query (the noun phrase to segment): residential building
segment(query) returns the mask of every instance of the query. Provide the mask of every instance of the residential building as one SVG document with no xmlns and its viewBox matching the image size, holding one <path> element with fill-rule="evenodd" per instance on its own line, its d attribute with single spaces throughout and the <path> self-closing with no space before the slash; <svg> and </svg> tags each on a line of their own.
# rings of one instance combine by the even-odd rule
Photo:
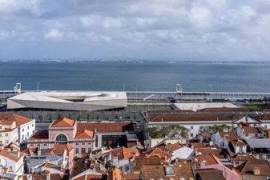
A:
<svg viewBox="0 0 270 180">
<path fill-rule="evenodd" d="M 177 111 L 173 110 L 171 111 L 160 112 L 158 111 L 152 111 L 144 113 L 144 116 L 147 122 L 149 127 L 158 127 L 172 125 L 177 125 L 182 126 L 188 129 L 189 137 L 193 138 L 199 135 L 200 129 L 203 127 L 207 127 L 217 125 L 225 125 L 233 127 L 236 127 L 243 123 L 249 124 L 258 125 L 265 128 L 270 127 L 270 113 L 263 113 L 259 114 L 253 113 L 246 115 L 248 113 L 237 112 L 231 111 L 233 112 L 193 112 Z"/>
<path fill-rule="evenodd" d="M 12 174 L 18 176 L 18 175 L 22 175 L 24 172 L 24 155 L 19 151 L 14 149 L 8 148 L 4 148 L 0 150 L 0 174 L 1 176 L 5 176 L 7 174 Z"/>
<path fill-rule="evenodd" d="M 30 119 L 28 118 L 14 113 L 0 112 L 0 144 L 1 146 L 5 146 L 11 143 L 24 143 L 34 133 L 35 129 L 35 121 L 34 119 Z"/>
</svg>

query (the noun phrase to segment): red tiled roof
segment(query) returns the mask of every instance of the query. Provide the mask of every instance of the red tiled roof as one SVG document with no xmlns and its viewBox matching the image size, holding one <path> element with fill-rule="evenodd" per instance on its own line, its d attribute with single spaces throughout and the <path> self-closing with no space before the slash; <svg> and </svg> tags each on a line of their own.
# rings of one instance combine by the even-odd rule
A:
<svg viewBox="0 0 270 180">
<path fill-rule="evenodd" d="M 169 157 L 169 153 L 167 152 L 166 152 L 160 148 L 154 148 L 148 155 L 147 153 L 147 157 L 156 156 L 163 160 L 165 160 Z"/>
<path fill-rule="evenodd" d="M 245 116 L 247 112 L 185 112 L 173 111 L 170 111 L 166 112 L 149 112 L 147 115 L 149 122 L 166 122 L 193 121 L 232 121 L 238 120 Z M 250 117 L 255 119 L 256 120 L 270 120 L 270 112 L 265 112 L 267 113 L 259 114 L 251 114 L 249 115 Z"/>
<path fill-rule="evenodd" d="M 267 160 L 263 160 L 253 159 L 252 160 L 248 160 L 244 165 L 243 168 L 239 171 L 241 171 L 241 174 L 254 174 L 256 169 L 259 170 L 259 176 L 270 176 L 270 164 Z"/>
<path fill-rule="evenodd" d="M 86 129 L 85 129 L 81 132 L 77 132 L 76 137 L 75 135 L 75 139 L 84 139 L 93 138 L 94 134 L 94 132 Z"/>
<path fill-rule="evenodd" d="M 85 129 L 89 129 L 87 130 L 93 131 L 98 130 L 96 131 L 100 133 L 113 132 L 121 132 L 130 131 L 134 130 L 133 123 L 129 122 L 100 122 L 96 123 L 78 123 L 77 126 L 78 131 L 83 131 Z"/>
<path fill-rule="evenodd" d="M 24 124 L 29 122 L 29 118 L 28 118 L 24 116 L 19 115 L 14 113 L 6 112 L 0 112 L 0 124 L 10 125 L 15 121 L 17 126 L 20 125 Z"/>
<path fill-rule="evenodd" d="M 135 162 L 134 169 L 136 171 L 140 171 L 143 165 L 161 165 L 161 159 L 159 157 L 155 156 L 147 157 L 143 155 L 142 155 L 135 157 L 135 159 L 134 164 Z"/>
<path fill-rule="evenodd" d="M 20 158 L 24 155 L 20 152 L 15 152 L 10 150 L 10 151 L 7 149 L 4 149 L 0 150 L 0 155 L 2 155 L 2 156 L 7 158 L 11 160 L 16 162 L 20 160 Z"/>
<path fill-rule="evenodd" d="M 62 155 L 66 149 L 68 153 L 72 150 L 72 145 L 70 144 L 54 144 L 53 148 L 51 150 L 51 154 L 58 154 Z"/>
<path fill-rule="evenodd" d="M 210 154 L 202 154 L 197 156 L 196 155 L 195 160 L 196 160 L 201 163 L 203 163 L 204 161 L 205 165 L 209 165 L 218 164 L 218 163 L 214 157 L 214 155 Z"/>
<path fill-rule="evenodd" d="M 60 118 L 56 120 L 54 120 L 51 126 L 54 127 L 73 127 L 76 121 L 72 119 L 64 117 L 65 118 Z"/>
<path fill-rule="evenodd" d="M 113 150 L 109 152 L 113 155 L 111 156 L 116 156 L 121 159 L 129 159 L 135 156 L 137 152 L 135 149 L 122 147 L 121 148 L 111 149 Z"/>
<path fill-rule="evenodd" d="M 199 170 L 195 170 L 197 171 L 197 176 L 195 176 L 199 178 L 197 179 L 206 180 L 214 179 L 217 180 L 225 180 L 224 175 L 223 177 L 223 172 L 219 170 L 215 169 L 197 169 Z"/>
<path fill-rule="evenodd" d="M 182 147 L 182 145 L 178 143 L 174 143 L 174 144 L 169 143 L 165 146 L 165 150 L 171 153 L 176 150 Z"/>
<path fill-rule="evenodd" d="M 33 135 L 30 139 L 32 140 L 33 138 L 33 140 L 38 139 L 48 139 L 49 137 L 48 130 L 40 130 L 35 133 Z"/>
</svg>

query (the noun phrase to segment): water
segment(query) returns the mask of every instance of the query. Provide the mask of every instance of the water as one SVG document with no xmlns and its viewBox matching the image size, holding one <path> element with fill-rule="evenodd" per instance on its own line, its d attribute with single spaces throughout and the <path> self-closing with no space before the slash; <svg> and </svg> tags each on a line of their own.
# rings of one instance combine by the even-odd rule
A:
<svg viewBox="0 0 270 180">
<path fill-rule="evenodd" d="M 22 82 L 23 89 L 32 90 L 38 89 L 47 90 L 121 90 L 143 90 L 166 91 L 174 91 L 176 83 L 181 83 L 185 91 L 237 91 L 270 92 L 270 84 L 269 80 L 270 74 L 270 64 L 232 63 L 219 64 L 213 63 L 191 63 L 185 62 L 179 63 L 145 62 L 141 63 L 123 62 L 79 62 L 75 63 L 69 62 L 0 62 L 0 89 L 11 89 L 16 82 Z"/>
</svg>

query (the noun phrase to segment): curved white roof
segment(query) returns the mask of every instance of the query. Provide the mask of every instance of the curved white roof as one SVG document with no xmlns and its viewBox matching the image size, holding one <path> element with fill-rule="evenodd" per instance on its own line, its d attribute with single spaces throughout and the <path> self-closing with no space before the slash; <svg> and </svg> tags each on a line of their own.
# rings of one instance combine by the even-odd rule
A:
<svg viewBox="0 0 270 180">
<path fill-rule="evenodd" d="M 64 110 L 98 110 L 125 107 L 127 106 L 127 97 L 126 92 L 114 92 L 82 91 L 42 91 L 40 92 L 28 92 L 17 95 L 8 99 L 8 109 L 29 108 L 38 108 Z"/>
</svg>

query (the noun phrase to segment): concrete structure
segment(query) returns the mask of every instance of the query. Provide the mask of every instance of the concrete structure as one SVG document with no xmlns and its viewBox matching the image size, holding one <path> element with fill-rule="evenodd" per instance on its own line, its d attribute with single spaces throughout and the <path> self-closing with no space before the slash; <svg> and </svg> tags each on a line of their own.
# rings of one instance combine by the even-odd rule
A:
<svg viewBox="0 0 270 180">
<path fill-rule="evenodd" d="M 220 103 L 218 102 L 214 103 L 210 102 L 212 103 L 174 103 L 174 105 L 177 109 L 182 110 L 186 110 L 195 111 L 195 112 L 199 110 L 211 108 L 235 108 L 239 107 L 231 103 Z"/>
<path fill-rule="evenodd" d="M 16 96 L 12 97 L 7 100 L 7 109 L 42 109 L 63 110 L 86 111 L 104 110 L 108 109 L 123 108 L 127 106 L 127 97 L 126 92 L 97 92 L 87 91 L 83 92 L 77 91 L 79 92 L 73 91 L 44 91 L 40 92 L 29 92 L 20 94 Z"/>
<path fill-rule="evenodd" d="M 11 143 L 23 143 L 34 133 L 35 129 L 35 121 L 34 119 L 30 119 L 26 117 L 13 113 L 7 113 L 1 112 L 0 115 L 0 145 L 5 146 Z"/>
</svg>

